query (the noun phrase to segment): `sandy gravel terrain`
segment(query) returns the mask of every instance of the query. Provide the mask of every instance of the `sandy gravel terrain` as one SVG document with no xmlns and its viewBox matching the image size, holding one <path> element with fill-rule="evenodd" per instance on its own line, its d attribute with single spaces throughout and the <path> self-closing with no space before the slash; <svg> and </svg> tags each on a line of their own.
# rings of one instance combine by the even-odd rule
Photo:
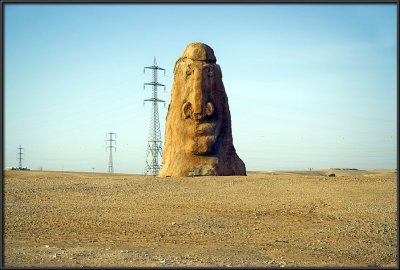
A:
<svg viewBox="0 0 400 270">
<path fill-rule="evenodd" d="M 231 266 L 397 266 L 397 175 L 395 171 L 354 171 L 336 170 L 336 177 L 326 177 L 327 171 L 303 172 L 276 172 L 254 173 L 241 177 L 211 177 L 157 178 L 136 175 L 32 171 L 5 171 L 3 180 L 4 196 L 4 254 L 5 266 Z"/>
</svg>

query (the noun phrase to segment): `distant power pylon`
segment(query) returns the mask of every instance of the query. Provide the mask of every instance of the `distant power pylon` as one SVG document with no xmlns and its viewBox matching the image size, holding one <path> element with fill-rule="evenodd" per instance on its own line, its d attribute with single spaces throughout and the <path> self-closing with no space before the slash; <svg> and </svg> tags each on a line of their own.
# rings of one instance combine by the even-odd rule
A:
<svg viewBox="0 0 400 270">
<path fill-rule="evenodd" d="M 158 102 L 163 102 L 165 106 L 165 100 L 158 99 L 157 94 L 157 86 L 164 86 L 165 91 L 165 85 L 158 83 L 157 79 L 157 75 L 158 70 L 164 70 L 165 75 L 165 70 L 157 65 L 156 59 L 154 56 L 154 65 L 143 68 L 145 73 L 145 69 L 151 69 L 153 81 L 148 83 L 144 83 L 143 88 L 147 85 L 152 85 L 152 98 L 143 100 L 144 102 L 148 101 L 152 102 L 152 110 L 151 117 L 147 150 L 145 168 L 145 175 L 150 173 L 154 176 L 158 175 L 158 173 L 161 168 L 159 161 L 162 157 L 162 146 L 160 124 L 159 120 L 158 107 Z"/>
<path fill-rule="evenodd" d="M 109 138 L 107 137 L 106 141 L 109 145 L 106 146 L 107 149 L 109 149 L 109 155 L 108 172 L 110 173 L 114 173 L 113 161 L 112 154 L 112 150 L 113 148 L 115 152 L 116 150 L 116 140 L 112 137 L 116 138 L 116 133 L 115 133 L 110 132 L 106 134 L 110 137 Z"/>
<path fill-rule="evenodd" d="M 20 151 L 17 153 L 19 156 L 17 159 L 19 160 L 19 164 L 18 169 L 22 169 L 22 158 L 23 160 L 22 155 L 25 153 L 22 153 L 22 150 L 25 149 L 21 147 L 21 146 L 20 144 L 19 148 L 16 148 Z"/>
</svg>

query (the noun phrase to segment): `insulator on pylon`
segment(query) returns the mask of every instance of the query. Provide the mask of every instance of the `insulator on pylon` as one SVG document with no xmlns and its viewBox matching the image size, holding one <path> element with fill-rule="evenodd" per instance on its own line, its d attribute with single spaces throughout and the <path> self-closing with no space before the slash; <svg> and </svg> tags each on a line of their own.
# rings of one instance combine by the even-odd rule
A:
<svg viewBox="0 0 400 270">
<path fill-rule="evenodd" d="M 143 72 L 145 75 L 145 69 L 144 67 Z"/>
<path fill-rule="evenodd" d="M 166 76 L 166 70 L 164 70 L 164 76 Z"/>
<path fill-rule="evenodd" d="M 166 86 L 164 86 L 164 92 L 166 92 Z"/>
</svg>

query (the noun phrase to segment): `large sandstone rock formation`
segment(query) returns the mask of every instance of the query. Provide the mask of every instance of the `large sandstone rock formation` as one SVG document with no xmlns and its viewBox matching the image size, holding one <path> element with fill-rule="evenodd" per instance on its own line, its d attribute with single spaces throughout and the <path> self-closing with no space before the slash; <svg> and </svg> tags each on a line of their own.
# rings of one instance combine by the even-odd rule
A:
<svg viewBox="0 0 400 270">
<path fill-rule="evenodd" d="M 222 80 L 222 75 L 220 67 L 216 62 L 216 58 L 211 47 L 202 43 L 190 43 L 186 48 L 181 56 L 176 62 L 174 70 L 174 79 L 171 94 L 171 99 L 166 120 L 165 135 L 165 141 L 163 153 L 163 164 L 158 176 L 186 176 L 209 175 L 246 175 L 245 165 L 236 153 L 233 143 L 230 114 L 227 97 Z"/>
</svg>

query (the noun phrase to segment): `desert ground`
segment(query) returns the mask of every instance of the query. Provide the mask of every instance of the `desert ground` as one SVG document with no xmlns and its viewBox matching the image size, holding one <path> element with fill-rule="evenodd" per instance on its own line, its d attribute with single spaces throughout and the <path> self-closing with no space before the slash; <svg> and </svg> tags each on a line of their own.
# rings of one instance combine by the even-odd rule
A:
<svg viewBox="0 0 400 270">
<path fill-rule="evenodd" d="M 398 266 L 397 217 L 397 172 L 393 170 L 323 170 L 319 171 L 277 172 L 248 172 L 248 176 L 202 177 L 172 177 L 164 178 L 140 175 L 35 171 L 3 171 L 4 246 L 4 267 L 86 266 L 119 267 L 181 266 L 216 267 L 232 266 L 259 267 L 322 267 L 326 266 L 345 267 L 394 267 Z M 337 177 L 327 177 L 332 171 Z"/>
</svg>

